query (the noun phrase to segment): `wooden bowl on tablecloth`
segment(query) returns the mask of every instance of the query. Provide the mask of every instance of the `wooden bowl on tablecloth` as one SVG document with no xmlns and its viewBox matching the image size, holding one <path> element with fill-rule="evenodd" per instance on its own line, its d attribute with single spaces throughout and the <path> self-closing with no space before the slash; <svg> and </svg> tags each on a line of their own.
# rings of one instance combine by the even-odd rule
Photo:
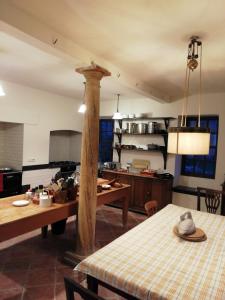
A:
<svg viewBox="0 0 225 300">
<path fill-rule="evenodd" d="M 208 238 L 207 237 L 203 230 L 199 228 L 196 228 L 195 232 L 191 234 L 186 235 L 184 234 L 180 234 L 178 230 L 177 226 L 174 226 L 173 231 L 175 234 L 177 236 L 185 240 L 195 242 L 199 242 L 204 241 Z"/>
</svg>

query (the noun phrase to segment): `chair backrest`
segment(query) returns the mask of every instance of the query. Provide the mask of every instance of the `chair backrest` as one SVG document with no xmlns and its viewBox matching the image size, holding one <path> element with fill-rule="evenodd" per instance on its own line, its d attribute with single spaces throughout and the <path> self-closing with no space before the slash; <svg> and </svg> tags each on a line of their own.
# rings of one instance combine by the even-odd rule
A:
<svg viewBox="0 0 225 300">
<path fill-rule="evenodd" d="M 145 203 L 145 210 L 147 214 L 148 218 L 149 217 L 156 213 L 158 208 L 158 204 L 156 200 L 151 200 Z"/>
<path fill-rule="evenodd" d="M 80 295 L 82 299 L 87 300 L 104 300 L 104 299 L 91 291 L 83 287 L 83 286 L 71 279 L 66 277 L 64 277 L 64 281 L 66 293 L 66 299 L 69 300 L 75 300 L 76 298 L 74 294 L 76 294 L 76 293 Z"/>
<path fill-rule="evenodd" d="M 198 210 L 200 210 L 200 203 L 201 197 L 205 199 L 205 203 L 207 210 L 207 212 L 211 213 L 216 214 L 218 207 L 219 209 L 220 204 L 222 201 L 222 197 L 224 193 L 224 192 L 220 190 L 210 189 L 202 187 L 197 187 L 198 206 Z"/>
</svg>

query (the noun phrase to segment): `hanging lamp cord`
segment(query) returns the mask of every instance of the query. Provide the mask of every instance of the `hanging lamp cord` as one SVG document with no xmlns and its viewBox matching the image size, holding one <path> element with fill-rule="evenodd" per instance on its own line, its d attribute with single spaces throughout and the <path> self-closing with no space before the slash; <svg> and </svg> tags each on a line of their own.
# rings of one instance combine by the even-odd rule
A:
<svg viewBox="0 0 225 300">
<path fill-rule="evenodd" d="M 120 94 L 117 94 L 117 98 L 118 96 L 117 101 L 117 112 L 119 112 L 119 100 Z"/>
<path fill-rule="evenodd" d="M 199 97 L 198 112 L 198 127 L 200 127 L 201 117 L 201 102 L 202 98 L 201 100 L 202 96 L 202 43 L 200 46 L 200 64 L 199 68 L 200 72 L 199 77 Z"/>
<path fill-rule="evenodd" d="M 190 70 L 188 66 L 189 57 L 191 56 L 192 49 L 189 44 L 188 47 L 188 54 L 186 62 L 186 66 L 185 81 L 184 95 L 184 99 L 182 107 L 181 125 L 181 127 L 185 127 L 186 126 L 187 112 L 188 97 L 189 85 L 190 74 Z"/>
<path fill-rule="evenodd" d="M 84 86 L 83 100 L 83 104 L 85 104 L 85 100 L 86 88 L 86 82 L 83 82 Z"/>
</svg>

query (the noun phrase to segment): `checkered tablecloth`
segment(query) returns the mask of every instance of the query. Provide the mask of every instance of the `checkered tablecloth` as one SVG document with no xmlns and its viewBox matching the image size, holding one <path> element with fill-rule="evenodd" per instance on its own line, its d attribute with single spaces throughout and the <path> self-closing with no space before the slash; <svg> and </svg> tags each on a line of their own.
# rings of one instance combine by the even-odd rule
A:
<svg viewBox="0 0 225 300">
<path fill-rule="evenodd" d="M 140 299 L 207 299 L 225 299 L 225 217 L 192 210 L 191 211 L 196 227 L 203 229 L 207 236 L 207 240 L 203 242 L 191 242 L 183 240 L 174 235 L 173 230 L 174 225 L 178 223 L 180 215 L 184 213 L 187 209 L 170 204 L 159 212 L 84 260 L 76 267 L 77 270 L 90 275 Z"/>
</svg>

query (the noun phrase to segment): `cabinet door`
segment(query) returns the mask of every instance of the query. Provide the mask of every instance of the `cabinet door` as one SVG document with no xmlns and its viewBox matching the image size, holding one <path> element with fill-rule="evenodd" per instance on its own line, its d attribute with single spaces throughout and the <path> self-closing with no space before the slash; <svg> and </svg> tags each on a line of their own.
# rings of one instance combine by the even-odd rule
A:
<svg viewBox="0 0 225 300">
<path fill-rule="evenodd" d="M 134 180 L 134 182 L 133 199 L 132 208 L 139 210 L 143 212 L 145 211 L 144 206 L 144 205 L 147 201 L 151 200 L 151 195 L 152 185 L 151 180 L 145 179 L 147 178 L 135 177 Z"/>
<path fill-rule="evenodd" d="M 152 185 L 152 200 L 157 200 L 158 204 L 158 209 L 161 209 L 171 202 L 172 198 L 172 181 L 170 180 L 164 180 L 160 181 L 154 181 Z"/>
<path fill-rule="evenodd" d="M 121 183 L 132 185 L 132 178 L 133 176 L 121 174 L 119 174 L 118 173 L 117 178 Z"/>
</svg>

